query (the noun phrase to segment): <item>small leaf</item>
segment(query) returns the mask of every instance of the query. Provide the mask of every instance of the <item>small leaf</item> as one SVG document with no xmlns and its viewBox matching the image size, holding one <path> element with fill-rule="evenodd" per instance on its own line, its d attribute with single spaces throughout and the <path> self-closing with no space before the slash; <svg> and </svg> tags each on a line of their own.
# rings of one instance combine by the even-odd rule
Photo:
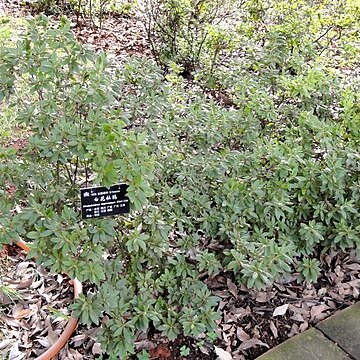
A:
<svg viewBox="0 0 360 360">
<path fill-rule="evenodd" d="M 239 340 L 243 342 L 251 339 L 250 338 L 250 337 L 240 326 L 237 330 L 237 336 Z"/>
<path fill-rule="evenodd" d="M 323 304 L 322 305 L 314 306 L 311 308 L 311 317 L 312 319 L 316 317 L 321 314 L 321 313 L 329 308 L 327 305 Z"/>
<path fill-rule="evenodd" d="M 231 360 L 233 359 L 230 353 L 226 351 L 221 348 L 215 346 L 215 352 L 218 357 L 218 360 Z"/>
<path fill-rule="evenodd" d="M 39 237 L 39 233 L 35 231 L 30 231 L 32 232 L 27 233 L 27 237 L 30 239 L 37 239 Z"/>
<path fill-rule="evenodd" d="M 272 322 L 274 321 L 270 321 L 270 329 L 273 334 L 273 335 L 275 339 L 278 338 L 278 331 L 274 323 Z"/>
<path fill-rule="evenodd" d="M 256 338 L 254 338 L 249 340 L 248 340 L 242 343 L 239 347 L 240 350 L 245 350 L 249 349 L 258 345 L 267 347 L 268 348 L 270 347 L 267 344 Z"/>
<path fill-rule="evenodd" d="M 287 311 L 289 306 L 289 304 L 285 304 L 276 308 L 275 309 L 273 313 L 274 318 L 276 316 L 280 316 L 284 315 Z"/>
</svg>

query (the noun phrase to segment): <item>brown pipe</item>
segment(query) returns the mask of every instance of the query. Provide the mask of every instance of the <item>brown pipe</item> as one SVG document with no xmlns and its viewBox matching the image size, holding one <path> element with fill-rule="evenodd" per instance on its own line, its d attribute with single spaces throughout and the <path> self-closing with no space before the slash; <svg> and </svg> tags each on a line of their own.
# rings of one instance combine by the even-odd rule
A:
<svg viewBox="0 0 360 360">
<path fill-rule="evenodd" d="M 30 251 L 30 247 L 24 242 L 20 240 L 21 241 L 17 241 L 16 244 L 16 245 L 22 249 L 26 252 L 28 253 Z"/>
<path fill-rule="evenodd" d="M 50 360 L 56 356 L 66 344 L 73 333 L 77 327 L 78 322 L 78 318 L 71 317 L 61 335 L 53 345 L 35 360 Z M 76 278 L 73 280 L 71 280 L 71 283 L 74 287 L 74 300 L 77 299 L 82 292 L 82 285 Z M 19 241 L 15 243 L 22 249 L 26 252 L 29 252 L 30 248 L 24 241 Z"/>
</svg>

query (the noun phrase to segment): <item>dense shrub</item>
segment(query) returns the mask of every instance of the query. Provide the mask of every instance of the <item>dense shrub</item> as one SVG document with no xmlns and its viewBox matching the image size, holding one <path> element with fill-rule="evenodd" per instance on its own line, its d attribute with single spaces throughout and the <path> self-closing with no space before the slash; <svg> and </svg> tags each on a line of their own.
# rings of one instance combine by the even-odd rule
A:
<svg viewBox="0 0 360 360">
<path fill-rule="evenodd" d="M 126 85 L 109 65 L 104 54 L 96 55 L 75 42 L 69 30 L 69 23 L 64 21 L 59 28 L 49 28 L 46 18 L 40 18 L 35 24 L 31 24 L 25 37 L 12 48 L 1 48 L 0 61 L 0 76 L 5 79 L 1 88 L 1 95 L 17 113 L 16 122 L 28 126 L 28 145 L 18 153 L 14 149 L 2 147 L 0 157 L 1 199 L 0 203 L 1 243 L 8 243 L 19 237 L 33 241 L 30 256 L 37 256 L 39 262 L 57 272 L 66 272 L 71 276 L 94 284 L 96 292 L 82 296 L 73 308 L 85 324 L 98 323 L 101 316 L 106 314 L 111 318 L 103 327 L 102 337 L 104 349 L 115 358 L 124 358 L 134 352 L 134 336 L 154 327 L 173 340 L 180 332 L 193 337 L 213 330 L 217 316 L 213 309 L 217 300 L 200 280 L 196 265 L 188 262 L 185 256 L 169 245 L 170 226 L 155 203 L 149 203 L 148 198 L 154 195 L 154 157 L 145 141 L 145 135 L 129 125 L 132 116 L 127 110 L 134 105 L 119 97 L 122 86 Z M 128 195 L 132 204 L 132 215 L 82 222 L 79 212 L 79 187 L 97 184 L 108 185 L 122 181 L 129 184 Z M 11 195 L 6 189 L 16 187 L 16 193 Z M 132 76 L 132 70 L 127 65 L 127 78 Z M 16 96 L 21 87 L 21 97 Z"/>
<path fill-rule="evenodd" d="M 343 89 L 338 87 L 335 80 L 318 69 L 315 77 L 323 79 L 324 83 L 317 81 L 311 89 L 309 78 L 304 76 L 309 92 L 303 99 L 296 89 L 291 97 L 292 82 L 284 91 L 289 97 L 287 105 L 277 108 L 260 88 L 241 109 L 225 110 L 212 103 L 205 102 L 195 95 L 191 101 L 187 98 L 171 113 L 171 117 L 156 121 L 149 126 L 153 134 L 158 134 L 153 146 L 158 148 L 156 157 L 160 157 L 162 166 L 157 193 L 166 218 L 172 219 L 184 251 L 194 253 L 201 267 L 215 274 L 221 267 L 219 262 L 249 286 L 262 287 L 275 279 L 290 274 L 293 269 L 289 266 L 296 259 L 305 258 L 333 248 L 357 248 L 359 244 L 359 124 L 356 120 L 357 105 L 354 101 L 355 93 L 347 87 Z M 324 96 L 323 104 L 316 94 L 324 85 L 337 92 L 332 95 L 332 106 L 338 106 L 331 114 L 330 99 Z M 309 68 L 309 77 L 314 75 L 314 70 Z M 320 111 L 324 105 L 330 111 Z M 201 249 L 215 249 L 211 252 Z"/>
</svg>

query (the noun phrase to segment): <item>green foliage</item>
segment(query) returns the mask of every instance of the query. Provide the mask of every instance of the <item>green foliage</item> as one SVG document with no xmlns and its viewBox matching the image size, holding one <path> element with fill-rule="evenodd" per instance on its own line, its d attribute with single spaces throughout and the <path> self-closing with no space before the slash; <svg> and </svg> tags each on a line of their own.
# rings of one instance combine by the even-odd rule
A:
<svg viewBox="0 0 360 360">
<path fill-rule="evenodd" d="M 23 25 L 23 21 L 19 18 L 14 19 L 14 18 L 7 16 L 0 16 L 0 47 L 9 45 L 12 41 L 16 41 L 17 35 L 22 29 Z M 9 137 L 14 135 L 14 132 L 19 130 L 14 128 L 13 120 L 14 116 L 13 110 L 9 107 L 3 104 L 1 108 L 0 115 L 0 143 L 4 143 Z M 4 81 L 4 83 L 9 80 L 6 75 L 2 81 Z"/>
<path fill-rule="evenodd" d="M 185 345 L 183 345 L 180 349 L 180 355 L 184 357 L 188 356 L 189 354 L 190 356 L 190 349 Z"/>
<path fill-rule="evenodd" d="M 81 16 L 90 20 L 91 24 L 97 26 L 101 28 L 106 17 L 111 13 L 116 15 L 125 16 L 129 15 L 134 8 L 138 0 L 68 0 L 68 7 L 72 8 L 74 12 L 76 12 L 78 17 Z"/>
<path fill-rule="evenodd" d="M 30 22 L 26 33 L 14 46 L 2 47 L 0 55 L 0 70 L 2 78 L 7 79 L 1 86 L 1 97 L 7 105 L 16 110 L 15 122 L 27 127 L 27 145 L 18 151 L 4 145 L 0 152 L 0 179 L 1 185 L 0 204 L 1 244 L 22 238 L 31 241 L 30 257 L 37 256 L 37 261 L 55 272 L 65 272 L 81 281 L 92 283 L 96 291 L 80 297 L 73 307 L 74 314 L 86 325 L 98 324 L 105 314 L 110 319 L 103 323 L 100 338 L 107 353 L 114 357 L 125 359 L 135 351 L 133 339 L 140 332 L 147 332 L 150 327 L 154 327 L 173 340 L 180 332 L 195 337 L 204 332 L 213 331 L 217 317 L 214 308 L 218 301 L 199 279 L 199 271 L 195 265 L 188 263 L 185 253 L 170 250 L 168 240 L 171 227 L 155 202 L 150 204 L 149 198 L 155 198 L 154 183 L 158 181 L 155 171 L 155 154 L 152 155 L 147 132 L 138 130 L 132 124 L 138 117 L 131 107 L 137 105 L 120 96 L 123 88 L 130 89 L 130 82 L 139 80 L 133 77 L 132 64 L 115 69 L 104 54 L 96 54 L 77 43 L 69 29 L 70 23 L 63 18 L 59 27 L 50 26 L 48 19 L 41 17 Z M 79 187 L 100 184 L 105 186 L 126 181 L 132 209 L 131 214 L 109 219 L 96 219 L 83 222 L 79 212 Z M 16 193 L 6 191 L 10 187 L 15 187 Z M 148 99 L 146 93 L 140 99 Z M 153 91 L 151 87 L 143 91 Z"/>
<path fill-rule="evenodd" d="M 17 299 L 22 299 L 22 297 L 18 290 L 8 285 L 1 283 L 0 284 L 0 298 L 5 299 L 7 298 L 13 301 Z"/>
<path fill-rule="evenodd" d="M 325 4 L 318 9 L 302 2 L 301 12 L 294 4 L 283 11 L 265 4 L 249 9 L 256 2 L 247 2 L 242 19 L 250 18 L 252 22 L 244 23 L 239 29 L 246 52 L 240 62 L 235 58 L 227 65 L 216 70 L 218 85 L 224 87 L 232 94 L 235 107 L 226 110 L 204 99 L 201 93 L 190 91 L 177 75 L 182 73 L 177 66 L 172 66 L 172 73 L 167 76 L 171 89 L 161 88 L 154 83 L 153 90 L 158 96 L 157 105 L 161 118 L 149 112 L 147 126 L 153 149 L 162 166 L 158 170 L 158 185 L 155 192 L 165 219 L 171 219 L 180 249 L 197 261 L 200 271 L 207 269 L 209 275 L 217 273 L 221 268 L 218 262 L 227 270 L 234 272 L 237 279 L 251 287 L 261 288 L 292 271 L 293 259 L 298 256 L 312 256 L 317 250 L 326 251 L 333 247 L 344 249 L 359 247 L 359 170 L 358 166 L 359 126 L 355 94 L 359 88 L 356 80 L 350 84 L 344 82 L 339 68 L 335 69 L 333 59 L 322 57 L 331 55 L 333 50 L 326 42 L 337 39 L 337 30 L 319 38 L 330 25 L 342 23 L 342 12 L 336 13 L 333 9 L 341 9 Z M 253 22 L 264 21 L 268 16 L 273 21 L 266 30 L 254 31 Z M 317 20 L 320 11 L 323 17 L 331 12 L 326 23 Z M 138 83 L 145 76 L 138 72 Z M 161 100 L 165 92 L 170 101 Z M 310 278 L 315 278 L 316 266 Z M 148 98 L 148 104 L 152 104 L 152 98 Z M 204 250 L 207 246 L 215 251 Z M 223 248 L 223 257 L 218 251 Z"/>
<path fill-rule="evenodd" d="M 112 0 L 108 6 L 110 11 L 115 14 L 122 15 L 130 15 L 135 8 L 138 2 L 138 0 Z"/>
<path fill-rule="evenodd" d="M 320 264 L 318 260 L 317 259 L 313 259 L 305 258 L 300 265 L 299 264 L 298 270 L 301 274 L 302 277 L 308 282 L 316 282 L 320 274 Z"/>
<path fill-rule="evenodd" d="M 61 13 L 64 9 L 61 7 L 65 5 L 65 1 L 51 0 L 36 0 L 33 5 L 33 6 L 37 11 L 44 12 L 57 13 Z"/>
<path fill-rule="evenodd" d="M 137 359 L 140 360 L 150 360 L 150 356 L 147 352 L 146 350 L 142 350 L 142 352 L 137 355 Z"/>
<path fill-rule="evenodd" d="M 0 16 L 0 44 L 2 45 L 7 42 L 8 42 L 11 36 L 11 34 L 13 31 L 11 20 L 9 17 L 5 16 Z"/>
<path fill-rule="evenodd" d="M 225 24 L 237 10 L 240 2 L 236 0 L 204 0 L 185 0 L 147 0 L 143 2 L 141 9 L 144 15 L 143 21 L 144 21 L 148 39 L 154 56 L 158 65 L 165 67 L 170 67 L 172 62 L 180 66 L 183 74 L 187 76 L 204 65 L 209 65 L 210 74 L 217 64 L 221 53 L 230 46 L 231 42 L 229 31 L 229 23 Z"/>
</svg>

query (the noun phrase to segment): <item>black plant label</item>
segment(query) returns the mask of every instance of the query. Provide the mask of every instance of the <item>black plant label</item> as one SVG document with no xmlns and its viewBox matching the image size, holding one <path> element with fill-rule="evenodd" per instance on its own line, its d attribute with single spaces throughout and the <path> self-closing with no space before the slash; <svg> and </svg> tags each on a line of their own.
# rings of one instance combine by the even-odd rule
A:
<svg viewBox="0 0 360 360">
<path fill-rule="evenodd" d="M 130 204 L 129 199 L 127 196 L 127 192 L 128 184 L 120 184 L 118 185 L 113 185 L 109 188 L 105 187 L 96 187 L 80 189 L 81 197 L 81 211 L 83 219 L 89 219 L 110 216 L 127 213 L 130 211 Z"/>
</svg>

